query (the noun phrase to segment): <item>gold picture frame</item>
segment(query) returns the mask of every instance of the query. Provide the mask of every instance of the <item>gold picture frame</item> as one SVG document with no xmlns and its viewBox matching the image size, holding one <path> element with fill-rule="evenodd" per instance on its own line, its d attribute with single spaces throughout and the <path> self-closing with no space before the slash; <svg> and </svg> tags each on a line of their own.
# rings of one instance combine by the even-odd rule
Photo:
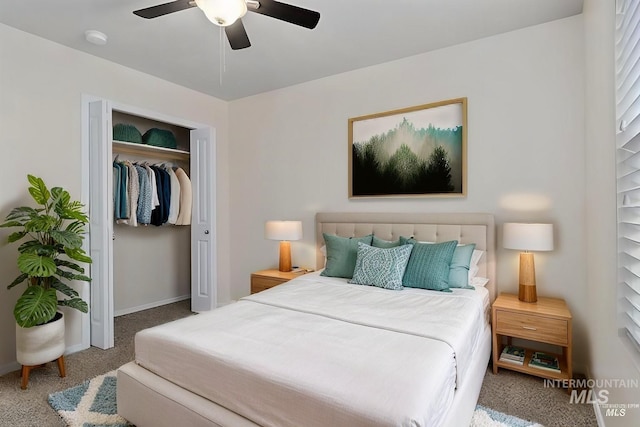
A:
<svg viewBox="0 0 640 427">
<path fill-rule="evenodd" d="M 390 197 L 467 197 L 467 98 L 465 97 L 352 118 L 348 119 L 349 198 Z"/>
</svg>

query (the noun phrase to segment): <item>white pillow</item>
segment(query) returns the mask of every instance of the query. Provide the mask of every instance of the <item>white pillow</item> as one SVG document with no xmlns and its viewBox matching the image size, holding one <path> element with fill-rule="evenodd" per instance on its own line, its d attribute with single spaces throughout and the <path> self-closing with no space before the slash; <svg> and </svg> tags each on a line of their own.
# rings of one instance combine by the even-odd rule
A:
<svg viewBox="0 0 640 427">
<path fill-rule="evenodd" d="M 469 272 L 469 284 L 471 284 L 471 280 L 478 274 L 479 268 L 477 265 L 470 265 Z"/>
<path fill-rule="evenodd" d="M 484 253 L 484 251 L 480 250 L 475 250 L 474 248 L 471 259 L 470 266 L 477 266 L 478 263 Z"/>
<path fill-rule="evenodd" d="M 484 287 L 489 281 L 489 279 L 488 278 L 478 277 L 474 277 L 474 278 L 470 280 L 470 285 L 473 286 L 479 286 Z"/>
</svg>

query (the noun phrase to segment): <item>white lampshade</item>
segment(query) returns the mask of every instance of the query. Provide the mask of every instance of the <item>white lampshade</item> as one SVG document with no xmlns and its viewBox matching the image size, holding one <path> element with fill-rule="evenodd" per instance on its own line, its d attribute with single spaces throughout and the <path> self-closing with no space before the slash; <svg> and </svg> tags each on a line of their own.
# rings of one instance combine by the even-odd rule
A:
<svg viewBox="0 0 640 427">
<path fill-rule="evenodd" d="M 265 239 L 284 241 L 291 241 L 300 240 L 302 237 L 302 225 L 301 221 L 267 221 L 265 225 Z"/>
<path fill-rule="evenodd" d="M 528 251 L 550 251 L 554 249 L 553 238 L 553 224 L 519 223 L 505 223 L 503 227 L 503 248 L 510 249 Z"/>
<path fill-rule="evenodd" d="M 231 25 L 246 14 L 247 11 L 246 0 L 195 0 L 197 7 L 202 10 L 210 21 L 219 26 L 227 26 Z"/>
</svg>

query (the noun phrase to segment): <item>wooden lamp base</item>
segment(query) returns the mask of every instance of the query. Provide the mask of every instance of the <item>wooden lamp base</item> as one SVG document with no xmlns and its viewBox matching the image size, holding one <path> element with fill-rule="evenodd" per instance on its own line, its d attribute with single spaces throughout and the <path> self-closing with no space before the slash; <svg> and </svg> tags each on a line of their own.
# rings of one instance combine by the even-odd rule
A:
<svg viewBox="0 0 640 427">
<path fill-rule="evenodd" d="M 519 292 L 518 297 L 520 301 L 532 303 L 537 301 L 536 283 L 535 276 L 534 258 L 533 253 L 529 252 L 520 253 L 519 280 Z"/>
<path fill-rule="evenodd" d="M 291 256 L 291 250 L 289 241 L 281 241 L 280 246 L 279 253 L 280 251 L 279 260 L 279 271 L 284 272 L 288 272 L 292 271 Z"/>
</svg>

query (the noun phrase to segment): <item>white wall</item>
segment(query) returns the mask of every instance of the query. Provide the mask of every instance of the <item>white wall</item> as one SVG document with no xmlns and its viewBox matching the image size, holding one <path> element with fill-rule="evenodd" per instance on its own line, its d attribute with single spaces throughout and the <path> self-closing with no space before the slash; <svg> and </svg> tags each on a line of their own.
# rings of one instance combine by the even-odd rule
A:
<svg viewBox="0 0 640 427">
<path fill-rule="evenodd" d="M 508 221 L 552 221 L 556 226 L 556 248 L 553 252 L 536 254 L 538 295 L 566 298 L 573 313 L 577 368 L 584 367 L 589 310 L 586 306 L 586 288 L 584 220 L 585 181 L 584 160 L 584 44 L 582 16 L 570 18 L 351 72 L 235 101 L 230 103 L 231 169 L 231 226 L 233 230 L 231 250 L 232 299 L 249 293 L 249 278 L 251 271 L 276 266 L 279 245 L 263 238 L 264 221 L 271 219 L 299 219 L 303 221 L 304 240 L 292 243 L 293 263 L 313 266 L 314 214 L 319 211 L 491 212 L 495 215 L 501 238 L 501 223 Z M 458 97 L 468 97 L 468 196 L 463 199 L 405 199 L 349 200 L 347 196 L 347 118 Z M 517 292 L 518 252 L 498 249 L 499 291 Z"/>
<path fill-rule="evenodd" d="M 633 364 L 628 350 L 617 336 L 617 268 L 615 152 L 614 37 L 614 3 L 595 0 L 586 0 L 584 5 L 586 86 L 585 121 L 586 175 L 585 185 L 588 190 L 585 205 L 587 214 L 584 229 L 587 240 L 587 304 L 591 314 L 588 318 L 588 334 L 585 345 L 590 356 L 590 374 L 595 379 L 631 379 L 640 380 L 640 372 Z M 640 403 L 640 391 L 636 388 L 608 388 L 609 402 L 619 404 Z M 604 417 L 607 426 L 640 426 L 640 408 L 626 412 L 624 417 Z"/>
<path fill-rule="evenodd" d="M 217 99 L 28 34 L 0 24 L 0 146 L 2 150 L 3 166 L 0 170 L 0 217 L 4 218 L 13 207 L 30 203 L 27 193 L 26 175 L 30 173 L 40 176 L 51 186 L 62 186 L 68 189 L 74 198 L 80 199 L 81 189 L 81 95 L 88 94 L 214 127 L 217 134 L 217 222 L 219 251 L 218 266 L 219 302 L 230 301 L 228 250 L 221 249 L 228 246 L 229 153 L 227 140 L 228 103 Z M 15 367 L 14 322 L 12 313 L 14 303 L 23 289 L 15 288 L 9 291 L 5 287 L 19 273 L 16 266 L 17 246 L 4 244 L 11 229 L 0 229 L 0 302 L 0 374 Z M 67 345 L 77 348 L 81 340 L 80 316 L 76 311 L 69 311 L 67 326 Z"/>
</svg>

